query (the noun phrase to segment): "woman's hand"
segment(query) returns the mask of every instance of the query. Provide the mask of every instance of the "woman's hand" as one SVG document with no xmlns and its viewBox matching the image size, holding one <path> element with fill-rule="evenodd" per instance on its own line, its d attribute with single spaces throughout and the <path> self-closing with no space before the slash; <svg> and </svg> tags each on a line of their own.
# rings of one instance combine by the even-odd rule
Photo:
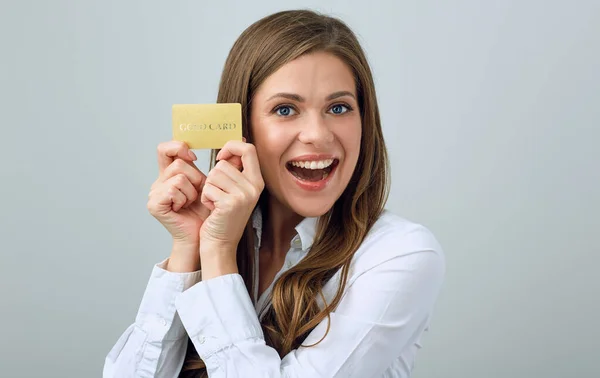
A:
<svg viewBox="0 0 600 378">
<path fill-rule="evenodd" d="M 206 176 L 192 162 L 197 159 L 195 155 L 184 142 L 176 141 L 167 141 L 159 144 L 157 149 L 158 155 L 159 178 L 152 184 L 147 205 L 149 211 L 167 230 L 172 235 L 174 244 L 180 246 L 189 246 L 190 251 L 195 250 L 195 259 L 199 261 L 199 231 L 210 212 L 204 204 L 197 200 L 206 180 Z"/>
<path fill-rule="evenodd" d="M 220 260 L 224 258 L 229 262 L 235 262 L 235 255 L 237 247 L 248 221 L 264 187 L 264 183 L 260 169 L 257 154 L 254 145 L 240 141 L 228 141 L 216 157 L 219 161 L 209 173 L 203 188 L 200 201 L 212 211 L 200 229 L 201 257 L 203 264 L 203 277 L 211 275 L 204 262 L 206 258 L 211 261 Z M 241 167 L 235 166 L 241 161 Z"/>
</svg>

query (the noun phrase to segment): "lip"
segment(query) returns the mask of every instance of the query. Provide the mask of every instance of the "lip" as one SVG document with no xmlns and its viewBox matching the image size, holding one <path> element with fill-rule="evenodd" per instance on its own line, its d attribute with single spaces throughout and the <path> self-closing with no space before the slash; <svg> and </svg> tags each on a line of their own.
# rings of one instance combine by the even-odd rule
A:
<svg viewBox="0 0 600 378">
<path fill-rule="evenodd" d="M 289 174 L 292 179 L 300 188 L 304 190 L 313 192 L 320 191 L 326 188 L 328 184 L 336 173 L 339 165 L 339 159 L 335 158 L 332 155 L 302 155 L 299 160 L 295 160 L 289 161 L 309 161 L 318 160 L 333 159 L 337 160 L 332 169 L 326 178 L 317 182 L 304 181 L 300 179 L 295 176 L 286 168 L 287 173 Z M 318 158 L 314 159 L 310 159 L 302 160 L 308 157 L 313 157 L 318 156 Z"/>
<path fill-rule="evenodd" d="M 305 154 L 307 155 L 302 155 L 294 158 L 288 161 L 288 163 L 292 162 L 303 161 L 316 161 L 332 159 L 336 159 L 340 160 L 335 156 L 330 154 Z"/>
</svg>

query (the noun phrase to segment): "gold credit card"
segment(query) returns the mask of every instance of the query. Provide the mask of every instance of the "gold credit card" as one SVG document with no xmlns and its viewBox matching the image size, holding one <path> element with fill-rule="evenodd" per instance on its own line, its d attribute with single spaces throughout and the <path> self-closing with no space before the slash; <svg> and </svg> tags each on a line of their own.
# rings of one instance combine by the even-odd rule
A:
<svg viewBox="0 0 600 378">
<path fill-rule="evenodd" d="M 174 104 L 172 107 L 173 140 L 182 141 L 186 142 L 190 149 L 221 149 L 228 140 L 242 140 L 242 125 L 241 104 L 237 103 L 220 103 L 218 104 Z"/>
</svg>

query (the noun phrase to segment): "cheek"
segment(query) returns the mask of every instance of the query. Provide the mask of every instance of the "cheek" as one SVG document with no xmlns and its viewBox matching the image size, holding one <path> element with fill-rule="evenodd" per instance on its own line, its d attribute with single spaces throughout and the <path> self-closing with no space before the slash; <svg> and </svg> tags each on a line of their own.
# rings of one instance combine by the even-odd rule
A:
<svg viewBox="0 0 600 378">
<path fill-rule="evenodd" d="M 259 146 L 264 147 L 263 149 L 267 151 L 273 151 L 273 146 L 279 144 L 275 142 L 282 137 L 282 128 L 273 122 L 267 117 L 252 117 L 252 131 L 255 144 L 258 148 Z"/>
<path fill-rule="evenodd" d="M 281 129 L 275 125 L 271 125 L 263 120 L 258 120 L 253 122 L 253 136 L 262 173 L 265 179 L 274 175 L 279 168 L 281 161 L 281 157 L 283 153 L 283 146 L 285 146 L 286 135 Z"/>
<path fill-rule="evenodd" d="M 346 154 L 346 158 L 350 160 L 354 160 L 358 157 L 360 150 L 361 140 L 362 128 L 360 120 L 345 125 L 343 132 L 339 134 L 339 137 Z"/>
</svg>

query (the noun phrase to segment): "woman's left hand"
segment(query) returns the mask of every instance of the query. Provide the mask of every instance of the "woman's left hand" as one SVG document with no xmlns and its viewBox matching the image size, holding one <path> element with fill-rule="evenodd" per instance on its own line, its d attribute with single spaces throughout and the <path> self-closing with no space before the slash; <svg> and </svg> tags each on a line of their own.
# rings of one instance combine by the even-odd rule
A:
<svg viewBox="0 0 600 378">
<path fill-rule="evenodd" d="M 201 258 L 209 256 L 211 260 L 224 258 L 235 261 L 237 247 L 249 219 L 264 188 L 264 184 L 255 147 L 251 144 L 244 141 L 228 141 L 215 158 L 219 161 L 208 174 L 200 199 L 201 201 L 211 212 L 200 229 Z M 204 278 L 205 263 L 203 261 L 202 266 Z"/>
</svg>

